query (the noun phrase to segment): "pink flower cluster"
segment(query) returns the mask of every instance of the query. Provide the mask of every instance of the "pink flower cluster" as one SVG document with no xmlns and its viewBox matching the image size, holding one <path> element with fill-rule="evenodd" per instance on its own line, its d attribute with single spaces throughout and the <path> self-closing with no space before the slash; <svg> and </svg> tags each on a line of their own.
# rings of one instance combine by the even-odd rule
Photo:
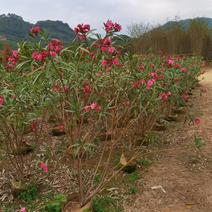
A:
<svg viewBox="0 0 212 212">
<path fill-rule="evenodd" d="M 87 34 L 90 30 L 90 25 L 88 24 L 78 24 L 77 27 L 76 26 L 74 30 L 77 37 L 80 41 L 84 41 L 87 40 Z"/>
<path fill-rule="evenodd" d="M 64 47 L 63 41 L 62 43 L 60 40 L 56 39 L 52 39 L 48 45 L 49 53 L 50 56 L 54 57 L 60 54 L 61 50 L 62 51 Z"/>
<path fill-rule="evenodd" d="M 83 91 L 85 95 L 89 95 L 92 91 L 91 85 L 89 83 L 85 83 L 83 86 Z"/>
<path fill-rule="evenodd" d="M 179 64 L 174 64 L 174 68 L 176 69 L 180 69 L 181 67 L 181 65 Z"/>
<path fill-rule="evenodd" d="M 30 31 L 34 37 L 35 36 L 36 36 L 41 32 L 41 28 L 38 26 L 33 26 Z"/>
<path fill-rule="evenodd" d="M 140 72 L 144 72 L 145 70 L 145 68 L 143 64 L 141 64 L 138 68 Z"/>
<path fill-rule="evenodd" d="M 175 63 L 172 57 L 168 57 L 167 62 L 167 63 L 169 66 L 173 66 Z"/>
<path fill-rule="evenodd" d="M 159 78 L 157 73 L 155 72 L 151 72 L 150 75 L 152 78 L 153 79 L 148 80 L 146 85 L 146 89 L 149 90 L 150 90 L 155 83 Z M 149 64 L 152 65 L 152 68 L 154 64 Z"/>
<path fill-rule="evenodd" d="M 0 106 L 3 106 L 5 102 L 4 97 L 2 96 L 0 96 Z"/>
<path fill-rule="evenodd" d="M 150 75 L 154 80 L 157 80 L 158 78 L 158 74 L 155 72 L 151 72 Z"/>
<path fill-rule="evenodd" d="M 98 112 L 100 112 L 102 108 L 101 107 L 98 103 L 94 102 L 93 103 L 84 107 L 84 111 L 87 112 L 93 111 Z"/>
<path fill-rule="evenodd" d="M 141 86 L 146 84 L 145 80 L 141 79 L 142 80 L 139 80 L 133 83 L 132 86 L 134 89 L 139 89 Z"/>
<path fill-rule="evenodd" d="M 60 40 L 56 39 L 52 39 L 48 45 L 48 51 L 46 50 L 42 50 L 41 52 L 37 51 L 33 52 L 32 55 L 32 59 L 37 62 L 41 62 L 43 63 L 46 59 L 49 56 L 54 58 L 55 57 L 60 54 L 60 53 L 64 47 L 63 43 Z"/>
<path fill-rule="evenodd" d="M 148 80 L 146 85 L 146 89 L 149 90 L 151 89 L 154 84 L 155 84 L 156 80 L 154 78 L 149 80 Z"/>
<path fill-rule="evenodd" d="M 106 59 L 102 60 L 102 62 L 101 63 L 103 67 L 109 70 L 113 67 L 112 66 L 120 67 L 123 65 L 119 63 L 119 59 L 116 57 L 111 60 L 104 60 Z"/>
<path fill-rule="evenodd" d="M 112 41 L 110 37 L 105 37 L 107 38 L 102 39 L 100 48 L 102 52 L 108 52 L 109 54 L 113 54 L 115 52 L 115 48 L 113 47 L 112 46 Z"/>
<path fill-rule="evenodd" d="M 167 101 L 168 99 L 172 94 L 171 92 L 164 92 L 166 93 L 161 93 L 160 95 L 160 99 L 163 101 Z"/>
<path fill-rule="evenodd" d="M 104 22 L 105 30 L 107 33 L 114 32 L 120 32 L 122 28 L 120 24 L 114 23 L 110 20 L 108 20 L 105 24 Z"/>
<path fill-rule="evenodd" d="M 154 70 L 155 66 L 154 64 L 150 64 L 149 66 L 152 70 L 153 68 Z"/>
<path fill-rule="evenodd" d="M 8 68 L 14 68 L 17 64 L 19 60 L 19 54 L 18 50 L 14 50 L 13 49 L 12 54 L 8 59 Z"/>
<path fill-rule="evenodd" d="M 63 88 L 59 85 L 56 83 L 52 86 L 51 91 L 53 91 L 55 93 L 68 93 L 69 91 L 69 87 L 67 85 L 63 87 L 65 88 Z"/>
<path fill-rule="evenodd" d="M 48 167 L 46 163 L 41 162 L 40 164 L 40 168 L 46 173 L 48 173 Z"/>
<path fill-rule="evenodd" d="M 37 62 L 44 62 L 48 56 L 50 54 L 46 51 L 44 51 L 40 52 L 36 51 L 32 53 L 32 59 Z"/>
<path fill-rule="evenodd" d="M 181 68 L 181 70 L 183 73 L 187 73 L 188 71 L 188 69 L 186 68 Z"/>
<path fill-rule="evenodd" d="M 155 72 L 151 72 L 150 75 L 152 78 L 146 82 L 146 81 L 142 79 L 137 81 L 133 83 L 132 87 L 136 89 L 139 89 L 142 85 L 146 85 L 146 89 L 149 90 L 150 90 L 155 83 L 159 78 L 158 74 Z M 150 65 L 152 68 L 154 64 L 150 64 Z M 142 68 L 144 68 L 143 66 Z"/>
</svg>

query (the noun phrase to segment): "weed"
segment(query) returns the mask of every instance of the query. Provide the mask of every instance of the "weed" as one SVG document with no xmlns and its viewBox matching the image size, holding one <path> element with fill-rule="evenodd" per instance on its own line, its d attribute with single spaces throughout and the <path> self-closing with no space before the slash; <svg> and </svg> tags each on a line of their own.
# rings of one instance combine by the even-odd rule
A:
<svg viewBox="0 0 212 212">
<path fill-rule="evenodd" d="M 131 184 L 133 184 L 137 182 L 140 178 L 139 174 L 136 172 L 135 172 L 131 174 L 127 177 L 127 181 Z"/>
<path fill-rule="evenodd" d="M 129 189 L 129 194 L 133 195 L 139 192 L 139 189 L 135 186 L 131 186 Z"/>
<path fill-rule="evenodd" d="M 36 200 L 36 199 L 38 195 L 38 190 L 36 186 L 37 185 L 29 185 L 27 189 L 19 194 L 18 199 L 22 200 L 26 202 L 30 202 L 34 200 Z"/>
<path fill-rule="evenodd" d="M 143 166 L 144 168 L 148 168 L 153 162 L 151 160 L 147 159 L 140 159 L 142 160 L 138 161 L 139 165 Z"/>
<path fill-rule="evenodd" d="M 195 136 L 194 143 L 196 148 L 199 149 L 200 149 L 205 146 L 205 145 L 200 137 Z"/>
<path fill-rule="evenodd" d="M 92 205 L 93 211 L 96 212 L 119 212 L 123 211 L 121 207 L 119 207 L 117 201 L 112 198 L 113 197 L 105 196 L 100 196 L 102 197 L 97 197 L 93 200 Z"/>
</svg>

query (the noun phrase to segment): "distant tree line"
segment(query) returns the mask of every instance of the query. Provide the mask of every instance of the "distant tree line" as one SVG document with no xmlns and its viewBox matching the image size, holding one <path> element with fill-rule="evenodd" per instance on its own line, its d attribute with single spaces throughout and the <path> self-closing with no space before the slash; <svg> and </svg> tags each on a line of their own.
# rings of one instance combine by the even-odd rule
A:
<svg viewBox="0 0 212 212">
<path fill-rule="evenodd" d="M 149 52 L 157 54 L 157 53 L 172 54 L 199 55 L 203 56 L 205 59 L 210 60 L 212 59 L 212 31 L 205 22 L 198 20 L 193 19 L 189 24 L 187 28 L 183 27 L 179 22 L 173 22 L 169 27 L 161 26 L 154 28 L 150 29 L 151 27 L 145 25 L 139 24 L 134 24 L 128 27 L 128 31 L 133 38 L 131 42 L 130 49 L 133 53 L 144 54 Z"/>
</svg>

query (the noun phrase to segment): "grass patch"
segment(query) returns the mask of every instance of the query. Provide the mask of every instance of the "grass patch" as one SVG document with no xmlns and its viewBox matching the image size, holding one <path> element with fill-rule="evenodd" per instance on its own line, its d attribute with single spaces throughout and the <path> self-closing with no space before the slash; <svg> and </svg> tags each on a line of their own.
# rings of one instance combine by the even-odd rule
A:
<svg viewBox="0 0 212 212">
<path fill-rule="evenodd" d="M 142 159 L 138 161 L 138 164 L 145 168 L 148 168 L 151 164 L 152 166 L 153 161 L 152 161 L 148 159 Z"/>
<path fill-rule="evenodd" d="M 117 200 L 116 200 L 109 196 L 99 196 L 94 199 L 92 203 L 92 207 L 94 212 L 122 212 L 123 210 L 118 204 Z"/>
</svg>

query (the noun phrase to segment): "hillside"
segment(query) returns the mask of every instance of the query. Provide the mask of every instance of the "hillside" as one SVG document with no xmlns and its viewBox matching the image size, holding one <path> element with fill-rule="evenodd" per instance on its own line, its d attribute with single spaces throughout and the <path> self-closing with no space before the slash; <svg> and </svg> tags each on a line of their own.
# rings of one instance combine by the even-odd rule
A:
<svg viewBox="0 0 212 212">
<path fill-rule="evenodd" d="M 13 47 L 15 46 L 17 41 L 18 42 L 24 40 L 28 38 L 29 31 L 33 24 L 25 21 L 24 22 L 23 18 L 14 14 L 7 14 L 9 15 L 2 14 L 4 15 L 0 15 L 0 43 L 8 43 Z M 39 21 L 34 25 L 38 25 L 41 26 L 43 30 L 47 31 L 50 37 L 59 39 L 66 43 L 68 43 L 74 39 L 74 31 L 70 28 L 68 24 L 61 21 L 55 21 L 47 20 L 45 21 Z"/>
<path fill-rule="evenodd" d="M 172 27 L 173 25 L 178 24 L 185 30 L 187 30 L 189 27 L 190 23 L 194 20 L 198 21 L 203 22 L 208 26 L 208 28 L 212 29 L 212 18 L 202 17 L 196 17 L 198 18 L 191 19 L 187 19 L 176 21 L 169 21 L 163 25 L 162 24 L 162 28 L 168 29 Z"/>
</svg>

